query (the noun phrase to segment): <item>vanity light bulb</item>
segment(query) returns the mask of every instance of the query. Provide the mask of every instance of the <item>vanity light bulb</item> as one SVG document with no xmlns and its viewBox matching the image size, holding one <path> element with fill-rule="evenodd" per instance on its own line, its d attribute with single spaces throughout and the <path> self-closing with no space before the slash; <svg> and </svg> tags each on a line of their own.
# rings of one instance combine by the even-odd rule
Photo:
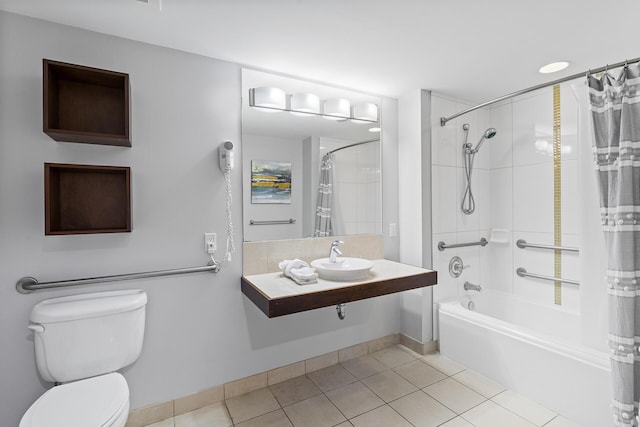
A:
<svg viewBox="0 0 640 427">
<path fill-rule="evenodd" d="M 352 117 L 351 121 L 355 123 L 361 123 L 374 122 L 378 120 L 378 108 L 376 104 L 370 103 L 360 103 L 355 105 L 354 104 Z"/>
<path fill-rule="evenodd" d="M 290 106 L 291 114 L 295 115 L 304 116 L 316 115 L 320 113 L 320 98 L 316 95 L 309 93 L 297 93 L 290 96 Z"/>
<path fill-rule="evenodd" d="M 286 109 L 287 105 L 287 97 L 285 92 L 281 89 L 270 87 L 258 87 L 250 90 L 250 105 L 254 107 L 259 108 L 263 111 L 268 112 L 278 112 Z"/>
<path fill-rule="evenodd" d="M 350 102 L 343 98 L 332 98 L 324 101 L 324 106 L 323 117 L 330 120 L 345 120 L 350 118 L 351 109 Z"/>
</svg>

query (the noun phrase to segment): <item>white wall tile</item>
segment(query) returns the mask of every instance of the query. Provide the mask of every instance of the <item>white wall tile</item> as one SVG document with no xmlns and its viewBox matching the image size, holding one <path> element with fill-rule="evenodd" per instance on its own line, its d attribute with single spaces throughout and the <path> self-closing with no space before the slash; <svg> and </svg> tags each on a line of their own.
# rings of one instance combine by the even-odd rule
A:
<svg viewBox="0 0 640 427">
<path fill-rule="evenodd" d="M 501 168 L 490 170 L 490 228 L 495 229 L 512 229 L 513 223 L 513 168 Z"/>
<path fill-rule="evenodd" d="M 489 145 L 490 169 L 509 167 L 513 164 L 512 160 L 513 152 L 512 146 L 513 138 L 512 130 L 513 126 L 512 105 L 510 101 L 509 103 L 490 109 L 490 121 L 489 126 L 495 128 L 497 132 L 495 136 L 488 142 Z"/>
<path fill-rule="evenodd" d="M 436 165 L 451 166 L 456 166 L 459 147 L 456 141 L 456 129 L 453 122 L 447 123 L 444 127 L 440 125 L 440 117 L 447 117 L 455 113 L 456 105 L 454 101 L 437 96 L 432 96 L 432 164 Z"/>
<path fill-rule="evenodd" d="M 551 162 L 553 151 L 549 151 L 553 141 L 553 99 L 551 88 L 542 90 L 534 96 L 513 102 L 513 165 L 518 166 Z"/>
<path fill-rule="evenodd" d="M 455 232 L 453 233 L 433 233 L 433 239 L 432 255 L 433 259 L 433 269 L 438 271 L 438 284 L 432 287 L 433 291 L 433 303 L 453 298 L 457 298 L 458 294 L 457 285 L 457 279 L 450 276 L 448 269 L 451 258 L 457 255 L 459 249 L 448 249 L 441 251 L 436 247 L 441 240 L 447 244 L 452 244 L 457 243 L 457 236 Z"/>
<path fill-rule="evenodd" d="M 513 169 L 513 207 L 514 211 L 513 222 L 513 227 L 515 231 L 538 232 L 553 231 L 553 173 L 551 163 L 543 164 L 515 167 Z"/>
<path fill-rule="evenodd" d="M 481 264 L 482 268 L 488 268 L 481 271 L 481 277 L 482 285 L 487 289 L 496 290 L 508 293 L 513 293 L 513 271 L 515 271 L 513 264 L 513 239 L 509 231 L 506 242 L 490 242 L 484 249 L 486 250 L 481 254 L 487 254 L 488 261 Z"/>
<path fill-rule="evenodd" d="M 577 160 L 561 161 L 561 227 L 563 233 L 573 234 L 577 234 L 579 229 L 579 219 L 580 211 L 578 208 L 578 198 L 580 193 L 578 179 L 578 169 Z"/>
</svg>

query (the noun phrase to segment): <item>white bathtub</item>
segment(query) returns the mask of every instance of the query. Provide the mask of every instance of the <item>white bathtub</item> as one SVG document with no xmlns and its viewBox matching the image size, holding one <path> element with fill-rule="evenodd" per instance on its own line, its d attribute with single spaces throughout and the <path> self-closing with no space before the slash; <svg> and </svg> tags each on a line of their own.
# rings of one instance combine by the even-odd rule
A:
<svg viewBox="0 0 640 427">
<path fill-rule="evenodd" d="M 438 311 L 440 353 L 482 374 L 564 416 L 585 427 L 603 427 L 612 425 L 610 412 L 611 392 L 610 370 L 608 355 L 580 345 L 580 318 L 578 313 L 551 306 L 543 306 L 499 292 L 483 291 L 463 300 L 440 303 Z M 467 309 L 469 301 L 473 302 L 474 310 Z"/>
</svg>

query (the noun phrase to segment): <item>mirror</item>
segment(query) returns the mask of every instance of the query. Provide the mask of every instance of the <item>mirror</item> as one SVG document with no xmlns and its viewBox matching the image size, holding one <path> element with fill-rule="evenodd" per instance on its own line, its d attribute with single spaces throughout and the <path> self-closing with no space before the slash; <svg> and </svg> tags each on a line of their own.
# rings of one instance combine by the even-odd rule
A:
<svg viewBox="0 0 640 427">
<path fill-rule="evenodd" d="M 342 119 L 333 121 L 322 116 L 325 111 L 322 106 L 324 100 L 340 98 L 348 100 L 352 107 L 373 104 L 380 106 L 380 98 L 373 96 L 248 69 L 242 69 L 242 84 L 243 233 L 245 241 L 277 240 L 330 235 L 346 235 L 376 233 L 382 233 L 381 158 L 380 126 L 376 116 L 372 121 Z M 313 93 L 319 97 L 322 113 L 301 115 L 286 111 L 251 107 L 249 98 L 250 88 L 279 88 L 287 94 L 286 110 L 290 110 L 292 105 L 290 94 Z M 321 209 L 317 209 L 321 179 L 329 185 L 322 185 L 325 201 L 321 201 Z M 323 157 L 330 152 L 332 157 L 329 162 L 325 156 L 325 174 L 320 173 Z M 327 209 L 326 199 L 333 200 Z M 251 102 L 258 101 L 257 92 Z M 327 225 L 329 216 L 331 227 L 329 232 Z"/>
</svg>

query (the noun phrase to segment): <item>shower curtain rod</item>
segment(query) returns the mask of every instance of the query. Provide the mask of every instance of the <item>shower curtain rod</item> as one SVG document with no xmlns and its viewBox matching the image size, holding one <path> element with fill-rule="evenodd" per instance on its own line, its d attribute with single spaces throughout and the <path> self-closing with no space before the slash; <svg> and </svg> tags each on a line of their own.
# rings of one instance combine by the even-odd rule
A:
<svg viewBox="0 0 640 427">
<path fill-rule="evenodd" d="M 441 117 L 440 122 L 441 126 L 445 126 L 447 122 L 462 115 L 507 99 L 520 95 L 535 91 L 549 86 L 553 86 L 562 83 L 582 77 L 590 73 L 593 74 L 606 71 L 611 68 L 611 69 L 621 67 L 633 63 L 640 62 L 640 57 L 631 60 L 627 60 L 613 64 L 579 73 L 555 80 L 550 82 L 544 83 L 505 95 L 467 109 L 448 117 Z"/>
<path fill-rule="evenodd" d="M 356 143 L 345 146 L 329 151 L 328 154 L 331 154 L 344 149 L 373 142 L 377 142 L 380 140 L 378 139 L 373 139 L 375 140 L 370 140 Z"/>
</svg>

